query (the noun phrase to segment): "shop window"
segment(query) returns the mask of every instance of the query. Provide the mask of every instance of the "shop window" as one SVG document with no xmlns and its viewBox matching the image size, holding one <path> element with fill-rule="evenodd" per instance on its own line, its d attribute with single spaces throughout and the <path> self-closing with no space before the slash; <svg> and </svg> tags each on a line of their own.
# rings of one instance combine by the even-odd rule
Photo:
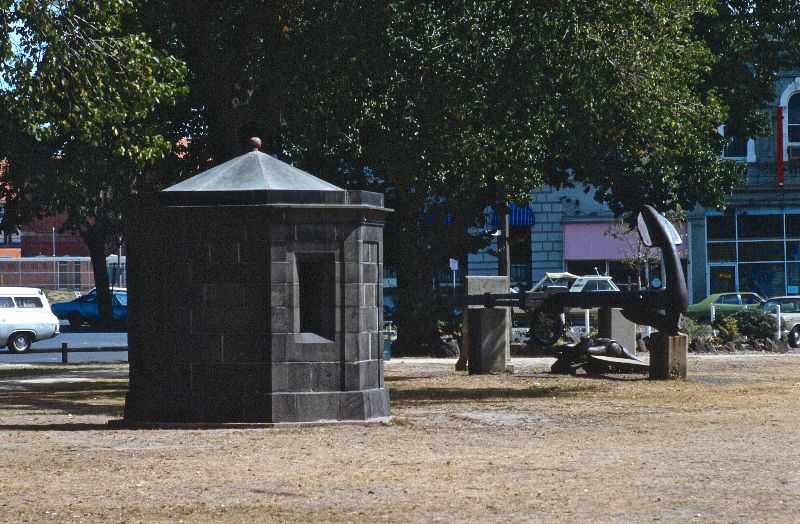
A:
<svg viewBox="0 0 800 524">
<path fill-rule="evenodd" d="M 786 260 L 791 261 L 800 261 L 800 241 L 786 241 Z"/>
<path fill-rule="evenodd" d="M 617 285 L 622 289 L 637 290 L 645 284 L 644 273 L 645 275 L 644 266 L 638 268 L 632 267 L 632 264 L 618 261 L 609 261 L 608 265 L 609 269 L 609 274 Z"/>
<path fill-rule="evenodd" d="M 783 215 L 779 214 L 773 214 L 769 215 L 739 215 L 737 223 L 738 229 L 738 237 L 741 239 L 782 238 L 783 238 Z"/>
<path fill-rule="evenodd" d="M 800 214 L 786 214 L 785 216 L 786 238 L 800 238 Z"/>
<path fill-rule="evenodd" d="M 298 288 L 299 295 L 297 305 L 299 332 L 306 333 L 313 333 L 328 339 L 333 339 L 335 330 L 335 262 L 333 253 L 296 253 Z"/>
<path fill-rule="evenodd" d="M 708 259 L 709 262 L 736 262 L 736 242 L 722 242 L 714 243 L 709 243 L 707 247 Z"/>
<path fill-rule="evenodd" d="M 707 217 L 707 236 L 708 240 L 731 240 L 735 239 L 735 226 L 734 217 L 731 215 L 726 215 L 722 216 L 711 216 Z"/>
<path fill-rule="evenodd" d="M 787 288 L 786 292 L 789 294 L 796 294 L 800 293 L 800 263 L 786 263 L 787 277 Z"/>
<path fill-rule="evenodd" d="M 780 261 L 784 260 L 784 242 L 739 242 L 739 261 L 744 262 L 771 261 Z"/>
<path fill-rule="evenodd" d="M 571 260 L 566 262 L 567 267 L 567 271 L 576 275 L 581 276 L 586 275 L 605 274 L 606 266 L 606 260 Z"/>
<path fill-rule="evenodd" d="M 763 297 L 776 296 L 784 294 L 785 284 L 785 272 L 783 263 L 751 263 L 747 264 L 739 264 L 739 291 L 757 293 Z"/>
<path fill-rule="evenodd" d="M 510 268 L 510 279 L 513 284 L 529 284 L 531 280 L 531 262 L 532 258 L 531 225 L 520 225 L 518 226 L 511 226 L 509 230 L 509 255 L 511 267 Z"/>
<path fill-rule="evenodd" d="M 713 266 L 709 268 L 709 277 L 710 293 L 716 293 L 735 292 L 735 268 L 732 266 Z"/>
</svg>

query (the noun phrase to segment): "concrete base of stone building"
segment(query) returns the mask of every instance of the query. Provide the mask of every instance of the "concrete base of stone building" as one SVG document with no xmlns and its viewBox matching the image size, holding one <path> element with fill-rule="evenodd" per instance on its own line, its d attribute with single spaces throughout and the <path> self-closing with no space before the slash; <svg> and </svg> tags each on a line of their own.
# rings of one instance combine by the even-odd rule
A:
<svg viewBox="0 0 800 524">
<path fill-rule="evenodd" d="M 111 429 L 230 429 L 290 428 L 297 428 L 316 427 L 336 425 L 348 425 L 367 426 L 379 424 L 390 424 L 392 420 L 391 416 L 362 420 L 328 420 L 309 422 L 179 422 L 142 422 L 123 419 L 112 419 L 107 422 L 107 426 Z"/>
<path fill-rule="evenodd" d="M 213 396 L 197 394 L 157 394 L 139 395 L 127 393 L 124 419 L 115 423 L 124 426 L 178 424 L 240 424 L 311 423 L 349 421 L 368 421 L 384 419 L 390 415 L 389 393 L 384 387 L 358 391 L 313 392 L 283 392 Z"/>
</svg>

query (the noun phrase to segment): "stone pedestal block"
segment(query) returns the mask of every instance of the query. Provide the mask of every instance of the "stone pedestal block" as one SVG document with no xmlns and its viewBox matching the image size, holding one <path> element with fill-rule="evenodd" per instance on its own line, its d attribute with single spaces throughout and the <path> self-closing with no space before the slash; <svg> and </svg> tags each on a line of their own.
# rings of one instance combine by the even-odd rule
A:
<svg viewBox="0 0 800 524">
<path fill-rule="evenodd" d="M 650 353 L 650 373 L 649 378 L 655 380 L 666 380 L 685 379 L 687 370 L 688 337 L 684 334 L 670 336 L 660 332 L 651 334 L 648 346 Z"/>
<path fill-rule="evenodd" d="M 600 337 L 609 338 L 615 340 L 632 353 L 635 353 L 637 347 L 636 342 L 636 324 L 625 318 L 621 313 L 621 309 L 617 308 L 600 308 L 598 311 L 598 333 Z"/>
<path fill-rule="evenodd" d="M 508 334 L 507 325 L 505 321 L 506 313 L 505 309 L 490 309 L 486 308 L 469 310 L 467 318 L 468 362 L 468 370 L 470 374 L 502 373 L 506 371 L 506 353 L 508 342 Z"/>
<path fill-rule="evenodd" d="M 510 366 L 510 339 L 511 313 L 509 308 L 486 308 L 482 306 L 470 306 L 464 311 L 462 343 L 459 360 L 456 364 L 456 370 L 468 369 L 470 374 L 478 374 L 504 372 L 514 370 Z M 509 281 L 507 276 L 467 276 L 467 295 L 480 295 L 486 293 L 504 294 L 509 292 Z"/>
</svg>

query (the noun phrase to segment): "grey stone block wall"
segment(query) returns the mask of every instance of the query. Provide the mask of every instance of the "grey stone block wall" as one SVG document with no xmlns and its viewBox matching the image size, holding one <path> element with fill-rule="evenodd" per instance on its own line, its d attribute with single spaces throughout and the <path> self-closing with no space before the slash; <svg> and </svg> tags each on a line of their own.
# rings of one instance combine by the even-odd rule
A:
<svg viewBox="0 0 800 524">
<path fill-rule="evenodd" d="M 546 272 L 556 272 L 564 270 L 563 253 L 563 214 L 565 210 L 563 195 L 559 192 L 551 188 L 544 188 L 534 192 L 533 212 L 536 218 L 531 232 L 532 260 L 532 279 L 534 283 L 541 279 Z"/>
<path fill-rule="evenodd" d="M 388 393 L 383 388 L 381 333 L 382 319 L 382 210 L 335 209 L 313 212 L 300 208 L 293 213 L 265 205 L 220 207 L 156 206 L 131 209 L 128 242 L 130 390 L 126 401 L 125 420 L 157 422 L 281 422 L 375 418 L 389 415 Z M 334 322 L 331 339 L 316 333 L 300 333 L 297 254 L 329 254 L 334 276 L 332 287 L 321 295 L 330 299 Z"/>
</svg>

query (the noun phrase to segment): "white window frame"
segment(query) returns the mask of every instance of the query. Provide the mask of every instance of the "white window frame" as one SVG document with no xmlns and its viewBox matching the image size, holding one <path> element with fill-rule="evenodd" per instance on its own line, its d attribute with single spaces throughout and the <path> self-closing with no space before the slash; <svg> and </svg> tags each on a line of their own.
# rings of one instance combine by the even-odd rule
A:
<svg viewBox="0 0 800 524">
<path fill-rule="evenodd" d="M 800 93 L 800 77 L 796 77 L 784 90 L 780 98 L 780 105 L 783 109 L 782 129 L 781 131 L 783 135 L 783 151 L 779 153 L 782 154 L 784 161 L 788 161 L 788 146 L 800 146 L 800 142 L 789 142 L 788 127 L 788 103 L 790 98 L 794 95 Z"/>
</svg>

